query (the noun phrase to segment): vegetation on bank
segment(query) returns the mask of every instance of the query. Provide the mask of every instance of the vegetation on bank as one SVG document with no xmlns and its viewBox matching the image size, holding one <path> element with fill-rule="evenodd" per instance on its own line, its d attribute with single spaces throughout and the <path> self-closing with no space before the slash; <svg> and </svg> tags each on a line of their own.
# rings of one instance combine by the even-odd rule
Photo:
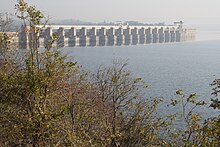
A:
<svg viewBox="0 0 220 147">
<path fill-rule="evenodd" d="M 58 36 L 54 33 L 50 40 L 43 51 L 39 51 L 39 48 L 35 45 L 38 40 L 38 36 L 42 30 L 34 27 L 37 25 L 43 25 L 48 22 L 42 13 L 33 6 L 29 6 L 24 0 L 18 0 L 18 4 L 16 5 L 17 17 L 26 25 L 30 26 L 30 30 L 29 41 L 30 49 L 26 51 L 19 51 L 11 44 L 10 37 L 3 30 L 0 34 L 0 141 L 0 146 L 107 146 L 115 147 L 152 146 L 220 146 L 220 116 L 214 118 L 202 119 L 201 115 L 193 111 L 198 107 L 204 107 L 205 101 L 197 101 L 197 94 L 185 95 L 182 90 L 176 90 L 176 99 L 172 99 L 170 106 L 181 108 L 181 112 L 162 117 L 157 114 L 157 108 L 163 100 L 156 98 L 145 98 L 144 90 L 148 86 L 139 78 L 133 78 L 125 63 L 115 61 L 111 67 L 100 67 L 97 72 L 91 75 L 82 71 L 75 61 L 71 61 L 65 56 L 61 54 L 60 50 L 52 47 L 53 43 L 57 40 Z M 212 94 L 218 96 L 220 85 L 220 80 L 215 80 L 212 85 L 214 87 Z M 175 121 L 178 116 L 182 119 L 184 126 L 180 129 L 175 128 Z M 220 109 L 220 101 L 213 98 L 211 108 Z M 2 19 L 1 20 L 1 27 L 7 27 L 11 23 L 2 23 L 10 21 Z"/>
</svg>

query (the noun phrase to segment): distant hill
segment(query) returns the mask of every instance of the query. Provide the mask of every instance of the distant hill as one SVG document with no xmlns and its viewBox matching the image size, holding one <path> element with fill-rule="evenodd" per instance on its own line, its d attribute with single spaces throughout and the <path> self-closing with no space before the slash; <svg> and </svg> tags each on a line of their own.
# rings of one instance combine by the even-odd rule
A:
<svg viewBox="0 0 220 147">
<path fill-rule="evenodd" d="M 69 19 L 65 19 L 63 20 L 57 20 L 51 21 L 51 24 L 62 25 L 86 25 L 93 24 L 95 23 L 89 22 L 78 20 Z"/>
<path fill-rule="evenodd" d="M 165 26 L 166 24 L 162 22 L 163 23 L 159 23 L 151 24 L 143 23 L 136 21 L 128 21 L 120 22 L 122 21 L 110 22 L 99 22 L 97 23 L 84 21 L 71 19 L 66 19 L 62 20 L 54 20 L 49 23 L 49 24 L 54 25 L 104 25 L 108 26 L 112 25 L 121 24 L 127 25 L 127 24 L 131 26 L 151 26 L 156 25 Z M 13 22 L 14 25 L 12 26 L 10 31 L 18 31 L 22 24 L 20 20 L 16 19 Z"/>
<path fill-rule="evenodd" d="M 139 21 L 128 21 L 120 22 L 122 21 L 110 22 L 100 22 L 96 23 L 92 22 L 88 22 L 79 20 L 67 19 L 63 20 L 58 20 L 52 21 L 52 24 L 61 25 L 114 25 L 120 23 L 125 24 L 129 24 L 131 26 L 147 26 L 158 25 L 163 26 L 167 25 L 163 22 L 158 23 L 154 24 L 150 23 L 152 24 L 137 22 Z"/>
</svg>

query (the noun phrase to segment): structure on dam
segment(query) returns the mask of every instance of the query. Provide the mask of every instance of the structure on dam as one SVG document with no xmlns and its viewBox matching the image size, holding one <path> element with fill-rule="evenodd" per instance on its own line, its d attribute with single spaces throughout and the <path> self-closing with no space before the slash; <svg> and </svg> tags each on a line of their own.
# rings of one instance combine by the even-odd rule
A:
<svg viewBox="0 0 220 147">
<path fill-rule="evenodd" d="M 57 33 L 58 39 L 55 43 L 57 47 L 81 47 L 92 46 L 90 47 L 99 46 L 113 46 L 132 45 L 158 43 L 181 42 L 186 41 L 195 40 L 196 33 L 194 29 L 189 29 L 183 28 L 182 22 L 175 22 L 174 25 L 162 26 L 134 26 L 124 25 L 104 26 L 96 25 L 83 26 L 75 25 L 71 26 L 59 25 L 35 26 L 42 29 L 42 33 L 39 36 L 39 41 L 37 44 L 38 47 L 43 47 L 48 44 L 50 40 L 53 33 Z M 19 34 L 19 44 L 20 48 L 28 48 L 29 43 L 28 42 L 30 34 L 26 28 L 22 28 L 22 30 Z"/>
</svg>

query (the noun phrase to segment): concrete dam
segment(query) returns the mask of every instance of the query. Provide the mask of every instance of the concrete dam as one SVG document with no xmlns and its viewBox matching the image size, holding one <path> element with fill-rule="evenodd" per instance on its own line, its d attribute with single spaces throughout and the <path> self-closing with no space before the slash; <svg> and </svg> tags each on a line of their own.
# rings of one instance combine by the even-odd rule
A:
<svg viewBox="0 0 220 147">
<path fill-rule="evenodd" d="M 42 33 L 39 36 L 39 41 L 37 44 L 38 47 L 44 47 L 50 40 L 53 33 L 57 33 L 58 39 L 55 43 L 55 46 L 60 47 L 84 47 L 91 46 L 89 47 L 102 46 L 113 46 L 134 45 L 143 44 L 160 43 L 181 42 L 195 40 L 196 34 L 196 29 L 189 29 L 183 28 L 182 23 L 175 23 L 174 25 L 162 26 L 140 26 L 118 25 L 110 26 L 90 25 L 86 26 L 84 25 L 78 26 L 80 25 L 56 25 L 40 26 L 36 26 L 42 29 Z M 28 43 L 30 33 L 28 33 L 27 29 L 23 28 L 21 32 L 20 32 L 18 36 L 19 48 L 28 48 L 29 41 Z"/>
</svg>

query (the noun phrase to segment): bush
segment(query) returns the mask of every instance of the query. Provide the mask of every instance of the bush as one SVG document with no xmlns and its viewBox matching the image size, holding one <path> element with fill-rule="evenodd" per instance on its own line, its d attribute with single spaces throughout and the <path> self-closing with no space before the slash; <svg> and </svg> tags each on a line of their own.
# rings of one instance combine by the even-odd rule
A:
<svg viewBox="0 0 220 147">
<path fill-rule="evenodd" d="M 100 67 L 91 79 L 87 72 L 83 72 L 76 62 L 72 61 L 62 54 L 60 50 L 52 47 L 53 43 L 60 37 L 55 34 L 52 35 L 44 50 L 40 50 L 36 44 L 42 30 L 34 26 L 47 24 L 48 20 L 43 21 L 44 15 L 33 6 L 29 6 L 24 0 L 19 0 L 16 6 L 17 13 L 17 17 L 21 19 L 25 27 L 27 21 L 30 29 L 26 32 L 30 35 L 29 40 L 29 50 L 23 51 L 14 49 L 11 45 L 10 37 L 5 33 L 0 33 L 0 121 L 0 146 L 108 146 L 115 147 L 119 146 L 123 147 L 144 146 L 219 146 L 220 122 L 218 117 L 206 119 L 203 124 L 201 115 L 194 112 L 194 108 L 203 106 L 205 101 L 197 101 L 197 94 L 185 95 L 181 89 L 176 92 L 177 98 L 172 100 L 171 105 L 178 106 L 183 110 L 179 113 L 184 123 L 184 127 L 180 129 L 175 129 L 175 121 L 177 114 L 160 117 L 157 113 L 157 106 L 163 100 L 156 98 L 146 98 L 144 92 L 147 87 L 146 83 L 140 78 L 133 78 L 132 74 L 127 68 L 127 64 L 122 62 L 114 61 L 112 67 Z M 212 85 L 215 85 L 213 94 L 217 95 L 219 92 L 219 80 L 215 80 Z M 210 107 L 219 108 L 219 100 L 215 99 Z"/>
</svg>

